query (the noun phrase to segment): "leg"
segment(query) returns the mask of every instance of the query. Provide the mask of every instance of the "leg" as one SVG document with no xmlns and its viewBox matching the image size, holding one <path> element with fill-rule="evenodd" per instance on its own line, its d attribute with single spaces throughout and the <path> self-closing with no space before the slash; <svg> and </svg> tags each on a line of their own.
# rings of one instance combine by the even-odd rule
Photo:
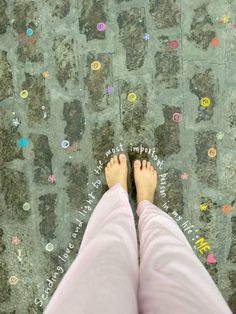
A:
<svg viewBox="0 0 236 314">
<path fill-rule="evenodd" d="M 207 271 L 195 254 L 185 236 L 175 221 L 170 216 L 154 205 L 149 201 L 144 200 L 138 204 L 137 212 L 139 217 L 140 257 L 141 261 L 140 268 L 140 288 L 139 293 L 140 309 L 140 313 L 150 314 L 154 313 L 163 314 L 191 314 L 227 314 L 232 313 L 217 287 Z"/>
<path fill-rule="evenodd" d="M 140 257 L 140 266 L 139 289 L 139 314 L 200 314 L 229 314 L 231 311 L 217 287 L 205 268 L 195 254 L 182 231 L 177 224 L 171 217 L 156 206 L 152 204 L 155 189 L 157 180 L 150 166 L 143 165 L 141 171 L 139 162 L 135 168 L 135 181 L 137 188 L 137 199 L 138 203 L 137 212 L 139 219 Z"/>
<path fill-rule="evenodd" d="M 138 265 L 137 240 L 133 214 L 129 202 L 127 192 L 117 180 L 103 196 L 92 213 L 83 238 L 78 255 L 55 292 L 44 314 L 90 314 L 94 313 L 113 314 L 137 314 Z"/>
</svg>

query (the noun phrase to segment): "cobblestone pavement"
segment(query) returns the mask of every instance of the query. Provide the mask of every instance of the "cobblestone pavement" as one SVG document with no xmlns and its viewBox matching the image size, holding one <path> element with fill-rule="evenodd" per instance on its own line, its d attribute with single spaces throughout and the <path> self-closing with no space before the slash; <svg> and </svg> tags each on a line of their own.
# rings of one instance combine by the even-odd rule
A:
<svg viewBox="0 0 236 314">
<path fill-rule="evenodd" d="M 159 183 L 154 203 L 171 215 L 178 222 L 199 258 L 214 280 L 234 313 L 236 313 L 236 211 L 235 207 L 236 187 L 236 74 L 236 0 L 221 1 L 153 0 L 146 1 L 98 0 L 49 0 L 27 1 L 0 0 L 0 256 L 0 314 L 12 314 L 41 313 L 67 270 L 77 254 L 89 218 L 98 201 L 107 188 L 104 175 L 104 166 L 113 153 L 125 152 L 128 158 L 130 172 L 134 158 L 145 158 L 151 161 L 157 170 Z M 132 175 L 129 181 L 130 198 L 137 228 L 134 181 Z M 68 249 L 68 242 L 74 243 L 76 250 Z M 84 222 L 82 228 L 78 221 Z"/>
</svg>

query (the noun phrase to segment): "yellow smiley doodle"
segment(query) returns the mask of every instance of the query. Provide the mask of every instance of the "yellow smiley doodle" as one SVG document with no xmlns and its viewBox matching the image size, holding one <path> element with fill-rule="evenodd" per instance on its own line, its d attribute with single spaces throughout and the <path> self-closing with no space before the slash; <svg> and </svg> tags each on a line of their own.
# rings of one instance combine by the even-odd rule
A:
<svg viewBox="0 0 236 314">
<path fill-rule="evenodd" d="M 21 98 L 23 98 L 24 99 L 28 97 L 28 91 L 26 90 L 22 90 L 20 93 Z"/>
<path fill-rule="evenodd" d="M 203 97 L 202 99 L 201 97 L 200 103 L 203 107 L 207 107 L 211 104 L 211 100 L 209 98 L 205 97 Z"/>
<path fill-rule="evenodd" d="M 93 61 L 91 64 L 91 69 L 94 70 L 99 70 L 101 67 L 101 63 L 98 61 Z"/>
<path fill-rule="evenodd" d="M 135 93 L 129 93 L 127 99 L 129 100 L 127 101 L 134 102 L 135 101 L 137 97 Z"/>
</svg>

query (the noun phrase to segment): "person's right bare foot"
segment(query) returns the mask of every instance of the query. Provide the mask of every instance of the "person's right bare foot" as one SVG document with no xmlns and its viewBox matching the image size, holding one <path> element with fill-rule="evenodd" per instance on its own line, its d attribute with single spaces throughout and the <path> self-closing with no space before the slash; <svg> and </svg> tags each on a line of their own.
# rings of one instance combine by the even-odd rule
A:
<svg viewBox="0 0 236 314">
<path fill-rule="evenodd" d="M 144 200 L 148 200 L 153 203 L 154 198 L 154 194 L 157 186 L 157 173 L 153 166 L 152 166 L 150 162 L 146 162 L 146 160 L 141 161 L 139 160 L 135 160 L 134 165 L 134 176 L 137 193 L 137 204 L 142 201 Z"/>
</svg>

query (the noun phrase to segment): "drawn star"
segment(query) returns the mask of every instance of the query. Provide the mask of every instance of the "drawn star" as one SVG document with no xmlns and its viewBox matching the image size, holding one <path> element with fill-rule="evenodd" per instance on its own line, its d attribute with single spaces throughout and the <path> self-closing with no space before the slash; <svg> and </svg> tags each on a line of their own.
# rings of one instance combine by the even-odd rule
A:
<svg viewBox="0 0 236 314">
<path fill-rule="evenodd" d="M 221 140 L 222 138 L 223 140 L 224 134 L 223 132 L 222 132 L 218 132 L 216 135 L 217 139 Z"/>
<path fill-rule="evenodd" d="M 17 245 L 22 241 L 17 237 L 19 236 L 14 235 L 16 236 L 12 236 L 11 241 L 11 242 L 13 245 Z"/>
<path fill-rule="evenodd" d="M 13 126 L 16 126 L 17 127 L 20 123 L 18 119 L 19 118 L 14 118 L 12 121 Z"/>
<path fill-rule="evenodd" d="M 145 33 L 143 38 L 145 39 L 143 40 L 147 40 L 146 41 L 150 39 L 150 35 L 147 33 Z"/>
<path fill-rule="evenodd" d="M 189 174 L 185 172 L 181 174 L 181 179 L 186 180 L 188 179 L 189 175 Z"/>
</svg>

